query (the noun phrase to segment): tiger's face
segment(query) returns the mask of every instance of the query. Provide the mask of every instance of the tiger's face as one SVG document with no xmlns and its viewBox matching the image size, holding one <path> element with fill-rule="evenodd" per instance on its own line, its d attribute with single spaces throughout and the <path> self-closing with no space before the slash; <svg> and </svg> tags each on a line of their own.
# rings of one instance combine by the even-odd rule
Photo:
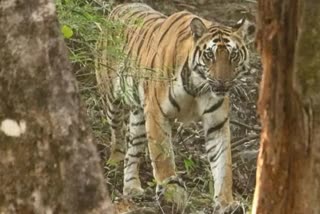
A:
<svg viewBox="0 0 320 214">
<path fill-rule="evenodd" d="M 222 96 L 229 91 L 239 77 L 246 71 L 249 57 L 248 52 L 240 31 L 243 23 L 239 23 L 239 26 L 235 29 L 230 27 L 220 26 L 214 26 L 207 28 L 201 20 L 197 18 L 193 18 L 190 25 L 194 39 L 194 48 L 189 57 L 189 66 L 191 73 L 193 83 L 199 93 L 206 93 L 210 91 Z"/>
</svg>

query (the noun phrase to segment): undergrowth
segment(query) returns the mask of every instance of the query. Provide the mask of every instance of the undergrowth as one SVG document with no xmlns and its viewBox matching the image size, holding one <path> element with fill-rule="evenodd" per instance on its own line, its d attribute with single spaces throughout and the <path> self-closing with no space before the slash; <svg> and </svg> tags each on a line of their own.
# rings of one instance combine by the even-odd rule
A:
<svg viewBox="0 0 320 214">
<path fill-rule="evenodd" d="M 113 26 L 113 23 L 109 22 L 106 18 L 113 4 L 113 1 L 78 0 L 55 0 L 61 32 L 64 37 L 69 53 L 69 58 L 73 66 L 73 69 L 77 79 L 81 96 L 87 108 L 87 112 L 91 125 L 93 131 L 98 143 L 108 140 L 109 132 L 106 118 L 102 116 L 101 101 L 97 91 L 97 87 L 95 75 L 94 61 L 99 55 L 96 49 L 96 44 L 100 37 L 102 31 Z"/>
<path fill-rule="evenodd" d="M 105 156 L 108 151 L 108 144 L 110 137 L 109 129 L 106 118 L 102 111 L 102 103 L 96 87 L 96 82 L 94 64 L 95 59 L 103 56 L 96 50 L 96 43 L 100 38 L 101 34 L 104 29 L 116 29 L 119 27 L 117 23 L 111 23 L 106 18 L 114 4 L 114 1 L 87 0 L 55 0 L 59 19 L 61 32 L 65 39 L 69 53 L 70 58 L 79 86 L 82 99 L 86 105 L 87 112 L 94 135 L 98 144 L 98 149 L 102 154 L 103 159 L 106 160 Z M 197 213 L 198 210 L 203 210 L 203 213 L 210 213 L 211 209 L 206 209 L 212 205 L 213 183 L 210 168 L 206 159 L 204 148 L 204 139 L 203 134 L 200 130 L 198 125 L 186 128 L 176 127 L 175 144 L 175 150 L 178 173 L 186 183 L 190 197 L 189 205 L 187 213 Z M 253 156 L 243 155 L 241 151 L 251 149 L 252 153 L 257 152 L 251 138 L 242 142 L 245 136 L 251 134 L 253 128 L 248 125 L 244 126 L 237 122 L 241 126 L 232 124 L 233 132 L 238 134 L 234 134 L 232 147 L 234 156 L 233 172 L 236 178 L 234 179 L 236 199 L 239 200 L 248 207 L 249 201 L 251 201 L 252 189 L 253 184 L 250 182 L 254 176 L 255 169 L 248 163 L 253 161 L 246 158 Z M 116 204 L 116 199 L 121 196 L 123 173 L 123 166 L 112 167 L 105 165 L 104 161 L 101 163 L 105 168 L 105 176 L 108 178 L 109 190 Z M 154 202 L 154 192 L 155 182 L 153 181 L 152 170 L 148 155 L 142 160 L 141 179 L 147 193 L 141 203 L 136 205 L 146 206 L 146 202 Z M 243 121 L 255 120 L 255 117 L 244 117 L 248 115 L 244 106 L 237 107 L 236 115 L 243 111 L 243 117 L 237 117 L 233 116 L 233 118 L 239 118 Z M 256 101 L 256 87 L 251 87 L 246 91 L 250 91 L 250 100 Z M 112 48 L 107 50 L 115 55 L 119 54 L 117 50 Z M 121 41 L 121 37 L 120 40 L 114 40 L 113 46 L 117 46 Z M 241 103 L 237 98 L 235 104 Z"/>
</svg>

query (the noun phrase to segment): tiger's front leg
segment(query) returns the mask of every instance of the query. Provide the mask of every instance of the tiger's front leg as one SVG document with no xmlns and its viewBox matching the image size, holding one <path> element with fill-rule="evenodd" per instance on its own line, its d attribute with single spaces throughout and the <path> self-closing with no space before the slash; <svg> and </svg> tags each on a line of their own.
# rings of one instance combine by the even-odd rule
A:
<svg viewBox="0 0 320 214">
<path fill-rule="evenodd" d="M 175 168 L 174 153 L 172 144 L 171 139 L 171 126 L 170 121 L 166 117 L 160 106 L 158 102 L 148 102 L 145 108 L 146 122 L 146 127 L 148 140 L 148 144 L 151 162 L 152 162 L 153 172 L 154 177 L 157 183 L 157 196 L 163 195 L 166 200 L 174 203 L 177 205 L 177 209 L 181 209 L 185 204 L 187 199 L 187 195 L 183 184 L 179 178 L 178 180 Z"/>
<path fill-rule="evenodd" d="M 232 191 L 232 174 L 231 151 L 230 139 L 229 114 L 229 98 L 227 97 L 221 98 L 213 99 L 208 102 L 206 102 L 205 109 L 203 109 L 202 118 L 205 134 L 206 144 L 206 148 L 207 156 L 209 161 L 214 181 L 214 195 L 216 203 L 223 207 L 225 207 L 232 204 L 233 200 Z"/>
</svg>

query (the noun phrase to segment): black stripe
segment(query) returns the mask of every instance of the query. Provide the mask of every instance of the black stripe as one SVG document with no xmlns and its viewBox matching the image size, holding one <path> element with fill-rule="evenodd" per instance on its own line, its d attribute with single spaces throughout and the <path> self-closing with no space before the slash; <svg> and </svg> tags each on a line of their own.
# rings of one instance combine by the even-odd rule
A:
<svg viewBox="0 0 320 214">
<path fill-rule="evenodd" d="M 119 125 L 120 122 L 122 122 L 120 118 L 120 120 L 118 120 L 114 118 L 109 118 L 111 119 L 111 123 L 115 125 Z"/>
<path fill-rule="evenodd" d="M 219 30 L 211 34 L 211 37 L 214 38 L 215 37 L 219 34 L 221 34 L 221 31 Z"/>
<path fill-rule="evenodd" d="M 124 15 L 130 12 L 130 10 L 134 10 L 137 8 L 126 7 L 128 6 L 125 5 L 118 7 L 122 10 L 118 11 L 118 15 L 120 15 L 116 18 L 118 18 L 122 15 L 124 14 Z M 138 10 L 137 12 L 139 12 Z"/>
<path fill-rule="evenodd" d="M 145 11 L 138 10 L 140 11 L 135 11 L 130 14 L 129 16 L 123 18 L 127 19 L 126 20 L 140 13 L 144 13 Z"/>
<path fill-rule="evenodd" d="M 201 59 L 201 57 L 203 53 L 203 51 L 199 50 L 199 57 L 197 57 Z"/>
<path fill-rule="evenodd" d="M 132 162 L 124 166 L 124 168 L 128 168 L 128 167 L 133 165 L 134 164 L 138 164 L 140 162 L 136 161 L 132 161 Z"/>
<path fill-rule="evenodd" d="M 152 70 L 154 67 L 155 59 L 158 54 L 156 53 L 158 52 L 156 52 L 153 57 L 151 62 L 151 66 L 150 66 Z"/>
<path fill-rule="evenodd" d="M 144 141 L 140 141 L 135 143 L 131 142 L 131 145 L 134 146 L 139 146 L 145 144 L 146 144 L 146 140 Z"/>
<path fill-rule="evenodd" d="M 164 113 L 159 101 L 157 95 L 156 90 L 153 92 L 155 93 L 155 97 L 156 101 L 161 113 L 163 113 L 161 114 L 166 117 L 168 116 Z"/>
<path fill-rule="evenodd" d="M 150 32 L 151 35 L 149 36 L 152 36 L 155 31 L 160 28 L 163 23 L 164 22 L 161 22 L 157 23 L 157 24 L 153 26 L 152 32 L 149 31 L 152 29 L 149 28 L 148 30 L 150 30 L 147 32 Z M 150 44 L 151 38 L 150 40 L 149 38 L 147 45 L 147 48 Z"/>
<path fill-rule="evenodd" d="M 108 103 L 107 105 L 107 112 L 109 112 L 113 115 L 117 115 L 121 112 L 120 111 L 116 111 L 112 110 L 110 106 L 109 105 Z"/>
<path fill-rule="evenodd" d="M 145 31 L 145 28 L 138 26 L 134 28 L 135 29 L 130 32 L 130 40 L 129 38 L 127 46 L 128 50 L 127 55 L 130 55 L 133 49 L 133 47 L 136 43 L 141 37 L 142 32 Z"/>
<path fill-rule="evenodd" d="M 142 133 L 144 134 L 141 134 L 132 138 L 132 141 L 143 138 L 146 138 L 146 133 Z"/>
<path fill-rule="evenodd" d="M 242 48 L 244 56 L 243 57 L 244 62 L 245 61 L 247 57 L 246 47 L 243 45 Z"/>
<path fill-rule="evenodd" d="M 199 46 L 196 46 L 196 48 L 194 52 L 192 60 L 192 64 L 194 64 L 196 57 L 196 55 L 200 48 Z"/>
<path fill-rule="evenodd" d="M 212 146 L 207 150 L 205 151 L 208 153 L 209 153 L 214 149 L 215 149 L 216 146 L 220 144 L 215 144 Z M 209 141 L 208 140 L 208 142 L 209 142 Z"/>
<path fill-rule="evenodd" d="M 169 90 L 169 100 L 172 105 L 176 108 L 179 113 L 180 111 L 181 110 L 179 105 L 172 95 L 171 91 L 171 87 Z"/>
<path fill-rule="evenodd" d="M 121 104 L 121 100 L 119 99 L 117 99 L 113 101 L 113 104 L 117 106 Z"/>
<path fill-rule="evenodd" d="M 209 29 L 209 31 L 210 33 L 214 33 L 218 31 L 219 30 L 215 27 L 211 29 Z"/>
<path fill-rule="evenodd" d="M 140 113 L 142 111 L 139 109 L 134 110 L 132 113 L 134 114 L 132 115 L 136 115 Z"/>
<path fill-rule="evenodd" d="M 180 25 L 176 27 L 173 28 L 176 30 L 176 31 L 181 28 L 181 26 L 185 24 L 185 22 L 184 20 L 181 24 L 180 22 Z M 169 54 L 171 53 L 169 53 L 164 50 L 161 52 L 166 53 L 162 56 L 165 58 L 166 56 L 164 55 Z M 177 39 L 176 40 L 175 47 L 177 47 L 177 43 L 179 39 L 179 33 L 177 37 L 176 36 Z M 168 46 L 166 45 L 163 47 L 165 48 Z M 160 45 L 160 44 L 161 43 L 157 44 Z"/>
<path fill-rule="evenodd" d="M 131 177 L 127 179 L 126 178 L 125 182 L 128 182 L 132 180 L 136 180 L 138 178 L 134 177 Z"/>
<path fill-rule="evenodd" d="M 203 115 L 209 113 L 210 113 L 216 110 L 220 107 L 221 107 L 222 103 L 223 105 L 224 99 L 222 99 L 220 100 L 216 103 L 214 104 L 203 112 Z"/>
<path fill-rule="evenodd" d="M 178 36 L 177 43 L 180 43 L 187 39 L 191 37 L 192 35 L 190 28 L 190 25 L 187 26 L 179 32 Z"/>
<path fill-rule="evenodd" d="M 186 60 L 186 62 L 184 64 L 183 69 L 181 73 L 182 85 L 183 83 L 183 88 L 188 95 L 189 93 L 189 95 L 194 97 L 195 96 L 191 89 L 190 87 L 189 89 L 190 85 L 189 80 L 191 73 L 191 72 L 188 67 L 188 60 Z"/>
<path fill-rule="evenodd" d="M 127 168 L 134 164 L 138 164 L 140 162 L 136 161 L 133 161 L 128 164 L 123 167 L 126 168 Z"/>
<path fill-rule="evenodd" d="M 181 20 L 181 18 L 185 16 L 191 14 L 187 12 L 185 12 L 181 14 L 174 19 L 171 24 L 161 36 L 159 41 L 158 45 L 161 43 L 165 36 L 172 27 L 177 21 Z"/>
<path fill-rule="evenodd" d="M 135 123 L 131 123 L 131 126 L 138 126 L 145 125 L 145 120 L 140 121 Z"/>
<path fill-rule="evenodd" d="M 118 13 L 120 12 L 118 11 L 124 8 L 122 6 L 118 6 L 118 7 L 112 10 L 110 14 L 110 18 L 111 17 L 117 14 Z"/>
<path fill-rule="evenodd" d="M 118 126 L 111 124 L 110 123 L 110 127 L 113 129 L 118 129 Z"/>
<path fill-rule="evenodd" d="M 187 25 L 186 27 L 181 30 L 180 31 L 178 35 L 178 37 L 183 36 L 181 35 L 185 33 L 189 33 L 189 35 L 191 35 L 190 26 L 191 25 Z"/>
<path fill-rule="evenodd" d="M 143 32 L 144 31 L 147 31 L 144 29 L 140 29 L 139 34 L 138 32 L 135 39 L 132 38 L 128 45 L 128 47 L 129 51 L 128 51 L 127 55 L 131 55 L 132 50 L 133 52 L 133 47 L 138 41 L 142 36 L 143 38 L 144 36 L 145 32 Z M 140 47 L 139 45 L 138 50 L 142 47 L 141 46 L 143 43 L 143 39 L 142 37 L 142 40 L 140 40 Z M 142 32 L 144 33 L 141 35 Z M 138 56 L 138 54 L 135 55 Z"/>
<path fill-rule="evenodd" d="M 136 20 L 134 20 L 140 22 L 140 20 L 146 21 L 144 19 L 144 18 L 149 15 L 151 14 L 152 16 L 153 13 L 149 11 L 143 11 L 143 13 L 135 17 Z M 143 22 L 142 27 L 144 24 Z"/>
<path fill-rule="evenodd" d="M 142 36 L 142 41 L 143 39 L 144 35 L 148 30 L 149 29 L 145 26 L 146 22 L 145 19 L 144 21 L 141 25 L 137 25 L 132 33 L 131 31 L 130 33 L 132 36 L 136 36 L 136 38 L 130 38 L 130 41 L 128 45 L 129 50 L 128 55 L 130 55 L 132 47 Z M 145 13 L 138 15 L 140 16 L 134 17 L 135 21 L 137 21 L 144 18 L 150 14 L 150 12 L 145 12 Z"/>
<path fill-rule="evenodd" d="M 146 24 L 150 22 L 151 21 L 157 21 L 155 20 L 159 19 L 159 17 L 155 17 L 155 18 L 150 19 L 143 24 L 144 29 L 145 29 L 142 35 L 136 36 L 139 38 L 141 38 L 140 43 L 137 49 L 136 56 L 139 56 L 140 54 L 141 49 L 145 41 L 145 37 L 146 35 L 149 31 L 148 32 L 148 27 L 146 27 Z"/>
<path fill-rule="evenodd" d="M 127 29 L 124 31 L 125 37 L 125 43 L 128 43 L 129 41 L 129 36 L 132 36 L 130 35 L 130 31 L 131 30 Z M 127 45 L 124 45 L 122 51 L 124 51 L 127 47 Z"/>
<path fill-rule="evenodd" d="M 153 17 L 147 20 L 145 20 L 145 22 L 143 24 L 144 28 L 147 24 L 151 23 L 153 24 L 153 22 L 157 21 L 159 19 L 163 19 L 163 17 L 159 16 L 155 17 Z M 149 30 L 149 27 L 148 28 Z"/>
<path fill-rule="evenodd" d="M 190 36 L 190 32 L 186 32 L 180 35 L 182 36 L 178 39 L 180 43 L 189 38 Z"/>
<path fill-rule="evenodd" d="M 209 161 L 212 162 L 216 162 L 224 151 L 226 151 L 227 147 L 224 147 L 222 150 L 223 145 L 222 144 L 218 152 L 218 153 L 215 154 L 209 158 Z"/>
<path fill-rule="evenodd" d="M 202 67 L 202 65 L 201 64 L 197 64 L 194 68 L 194 69 L 200 76 L 202 78 L 206 80 L 207 78 L 205 74 L 201 69 L 199 70 L 198 71 L 198 67 Z"/>
<path fill-rule="evenodd" d="M 130 51 L 126 54 L 130 55 L 132 47 L 140 37 L 141 32 L 142 32 L 146 29 L 144 29 L 142 24 L 142 26 L 138 26 L 138 25 L 131 28 L 133 29 L 129 31 L 129 35 L 130 37 L 128 41 L 127 39 L 127 46 L 129 50 Z M 135 19 L 138 18 L 140 17 L 135 17 Z M 143 13 L 142 15 L 144 15 Z"/>
<path fill-rule="evenodd" d="M 110 105 L 117 105 L 117 106 L 121 104 L 121 99 L 115 99 L 113 95 L 109 93 L 108 93 L 106 97 L 107 97 L 107 101 L 110 103 L 112 104 Z"/>
<path fill-rule="evenodd" d="M 143 154 L 143 152 L 139 152 L 136 154 L 127 154 L 131 157 L 136 158 L 140 158 Z"/>
<path fill-rule="evenodd" d="M 106 95 L 107 99 L 110 103 L 114 103 L 113 102 L 115 99 L 113 95 L 113 94 L 107 93 Z"/>
<path fill-rule="evenodd" d="M 159 23 L 153 27 L 155 28 L 151 29 L 153 30 L 151 33 L 151 37 L 153 33 L 161 26 L 163 22 L 162 22 L 160 23 Z M 147 50 L 148 52 L 147 56 L 148 55 L 149 55 L 150 48 L 149 51 L 148 49 L 150 45 L 150 43 L 152 40 L 150 37 L 147 42 L 145 50 Z M 141 56 L 136 56 L 138 57 L 138 60 L 137 61 L 139 65 L 141 62 L 141 58 L 142 60 Z M 148 29 L 148 34 L 150 31 L 150 29 Z M 152 66 L 151 67 L 152 69 Z"/>
<path fill-rule="evenodd" d="M 212 133 L 216 131 L 221 129 L 228 120 L 230 118 L 226 117 L 225 120 L 215 126 L 212 127 L 207 130 L 206 136 L 208 136 Z"/>
</svg>

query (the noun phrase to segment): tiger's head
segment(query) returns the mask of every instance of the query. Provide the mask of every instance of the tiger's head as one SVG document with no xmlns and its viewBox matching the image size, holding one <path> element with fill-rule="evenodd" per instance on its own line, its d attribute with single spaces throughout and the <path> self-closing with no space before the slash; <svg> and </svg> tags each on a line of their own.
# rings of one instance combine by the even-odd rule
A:
<svg viewBox="0 0 320 214">
<path fill-rule="evenodd" d="M 217 25 L 212 25 L 208 27 L 204 23 L 200 18 L 193 18 L 190 25 L 194 43 L 193 48 L 189 55 L 188 63 L 193 85 L 200 94 L 209 92 L 210 91 L 215 93 L 218 95 L 223 95 L 229 91 L 240 76 L 247 70 L 249 58 L 249 54 L 245 42 L 245 34 L 248 30 L 248 21 L 242 20 L 233 27 L 229 27 Z"/>
</svg>

